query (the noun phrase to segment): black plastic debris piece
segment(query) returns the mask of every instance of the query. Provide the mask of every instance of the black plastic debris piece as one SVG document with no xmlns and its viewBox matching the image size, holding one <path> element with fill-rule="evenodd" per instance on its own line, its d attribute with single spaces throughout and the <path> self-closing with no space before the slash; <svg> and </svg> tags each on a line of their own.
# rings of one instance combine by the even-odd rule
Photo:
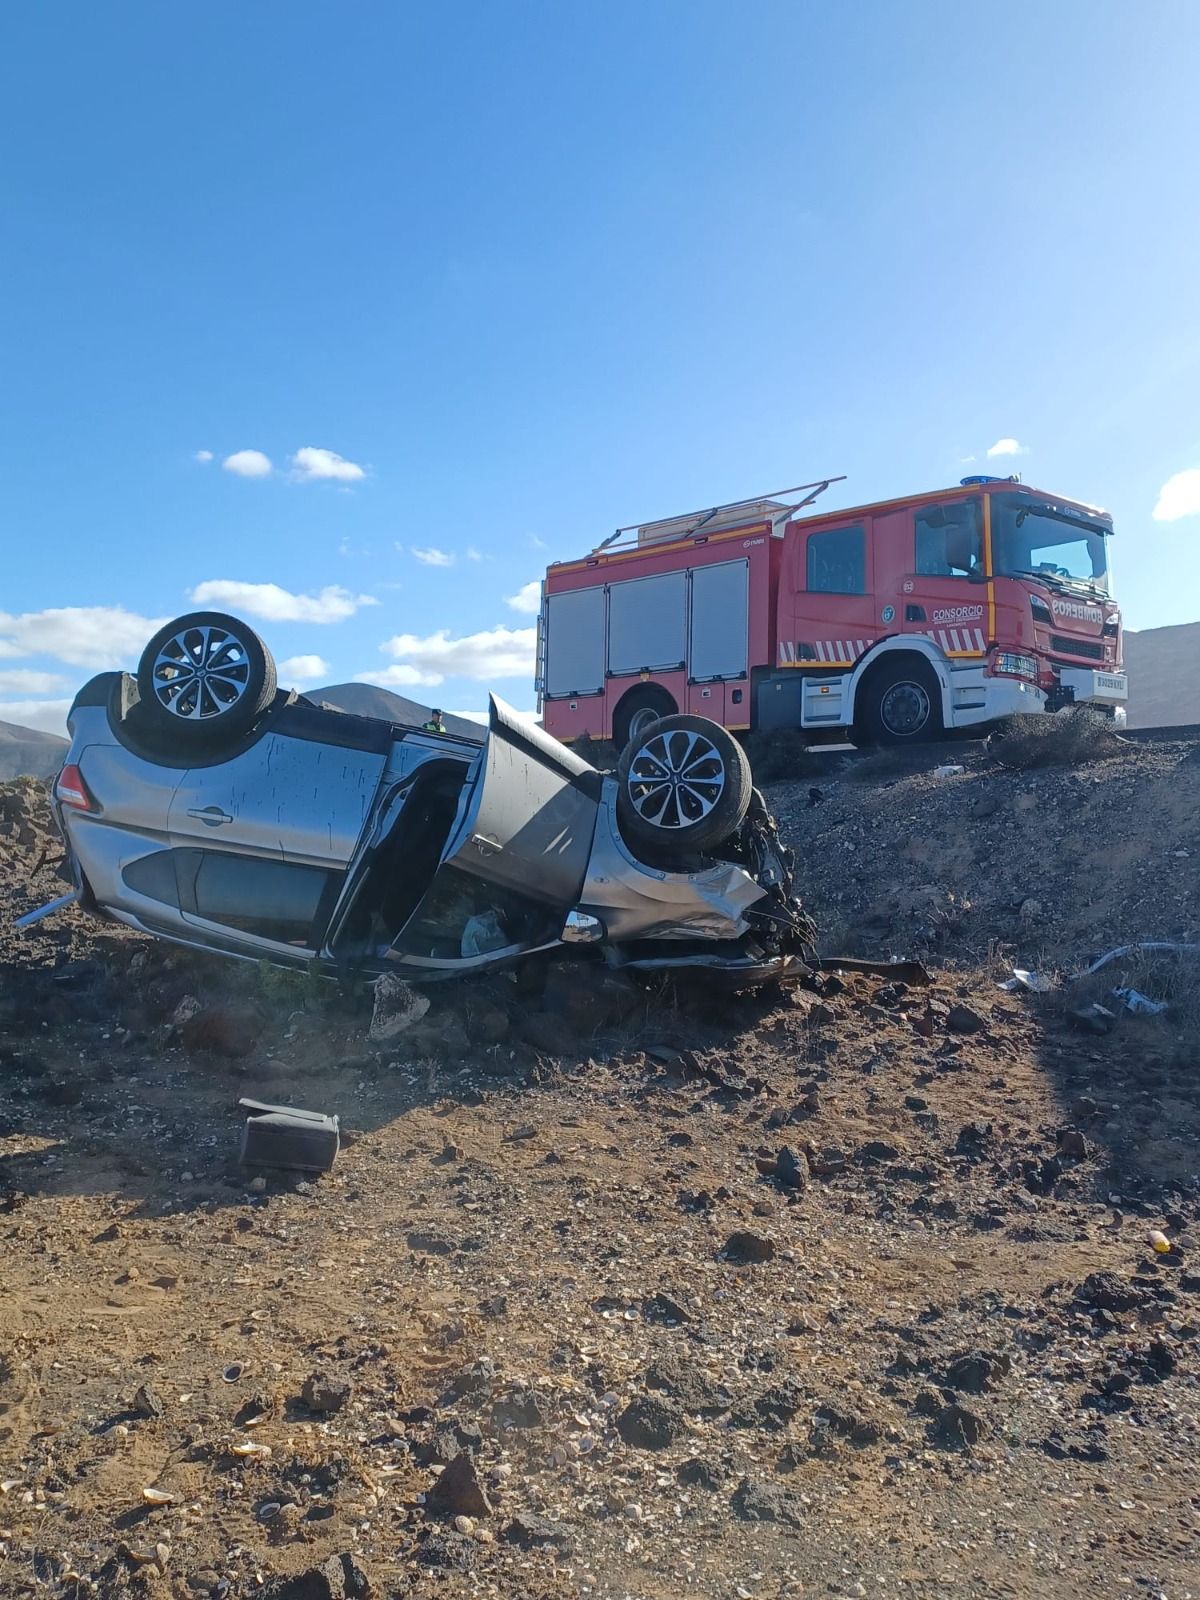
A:
<svg viewBox="0 0 1200 1600">
<path fill-rule="evenodd" d="M 239 1158 L 242 1166 L 319 1173 L 331 1170 L 339 1150 L 339 1126 L 338 1117 L 297 1108 L 266 1104 L 249 1099 L 241 1099 L 238 1106 L 251 1112 L 244 1125 Z"/>
</svg>

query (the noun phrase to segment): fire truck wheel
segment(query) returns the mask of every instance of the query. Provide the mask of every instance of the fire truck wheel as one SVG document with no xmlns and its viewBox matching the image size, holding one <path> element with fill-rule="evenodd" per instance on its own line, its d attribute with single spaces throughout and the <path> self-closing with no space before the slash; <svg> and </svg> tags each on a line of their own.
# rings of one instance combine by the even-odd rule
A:
<svg viewBox="0 0 1200 1600">
<path fill-rule="evenodd" d="M 657 719 L 625 748 L 618 766 L 618 818 L 623 836 L 635 852 L 653 860 L 694 854 L 715 848 L 737 831 L 746 815 L 752 795 L 752 774 L 745 753 L 727 729 L 705 718 L 682 714 Z"/>
<path fill-rule="evenodd" d="M 940 690 L 932 670 L 917 657 L 906 655 L 892 662 L 885 662 L 868 678 L 860 692 L 862 699 L 861 710 L 855 725 L 856 742 L 872 745 L 900 745 L 924 742 L 939 736 L 943 730 Z"/>
<path fill-rule="evenodd" d="M 641 736 L 653 722 L 674 713 L 678 709 L 670 694 L 664 689 L 652 685 L 631 690 L 616 708 L 613 721 L 613 739 L 618 751 L 623 751 L 631 740 Z"/>
</svg>

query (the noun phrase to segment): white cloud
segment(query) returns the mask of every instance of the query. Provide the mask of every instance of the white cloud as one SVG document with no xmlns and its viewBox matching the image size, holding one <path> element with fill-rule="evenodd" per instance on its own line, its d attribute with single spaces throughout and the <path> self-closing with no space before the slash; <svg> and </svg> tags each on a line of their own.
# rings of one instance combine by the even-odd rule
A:
<svg viewBox="0 0 1200 1600">
<path fill-rule="evenodd" d="M 329 480 L 343 482 L 361 481 L 366 475 L 363 467 L 331 450 L 305 445 L 290 458 L 293 476 L 300 481 Z"/>
<path fill-rule="evenodd" d="M 528 541 L 531 547 L 537 550 L 543 551 L 549 548 L 547 543 L 536 534 L 532 533 L 528 535 Z"/>
<path fill-rule="evenodd" d="M 230 580 L 208 580 L 195 587 L 188 596 L 194 604 L 222 606 L 267 621 L 327 624 L 341 621 L 353 615 L 361 607 L 380 603 L 372 596 L 354 593 L 339 585 L 328 585 L 315 595 L 295 594 L 273 583 L 253 583 Z"/>
<path fill-rule="evenodd" d="M 434 547 L 423 548 L 413 547 L 410 552 L 416 560 L 431 567 L 446 568 L 453 566 L 456 560 L 456 555 Z"/>
<path fill-rule="evenodd" d="M 322 678 L 328 677 L 331 671 L 330 664 L 317 654 L 305 654 L 291 657 L 279 663 L 277 669 L 279 682 L 285 686 L 292 687 L 307 683 L 313 683 Z"/>
<path fill-rule="evenodd" d="M 8 657 L 47 655 L 72 665 L 99 669 L 125 667 L 135 660 L 148 640 L 167 619 L 149 619 L 119 607 L 67 607 L 17 615 L 0 614 L 0 655 Z"/>
<path fill-rule="evenodd" d="M 536 615 L 541 607 L 541 581 L 535 580 L 524 585 L 513 595 L 506 597 L 505 603 L 514 611 L 528 615 Z"/>
<path fill-rule="evenodd" d="M 16 669 L 12 670 L 0 670 L 0 694 L 12 694 L 35 695 L 50 694 L 65 687 L 67 681 L 59 674 L 27 669 Z"/>
<path fill-rule="evenodd" d="M 61 736 L 66 737 L 66 717 L 72 702 L 68 699 L 54 700 L 36 700 L 0 701 L 0 721 Z"/>
<path fill-rule="evenodd" d="M 533 677 L 537 633 L 534 628 L 512 629 L 498 625 L 488 630 L 452 639 L 445 628 L 423 638 L 410 634 L 394 636 L 380 647 L 400 665 L 386 670 L 396 675 L 389 680 L 393 683 L 438 685 L 448 677 L 460 677 L 483 681 L 499 678 Z"/>
<path fill-rule="evenodd" d="M 241 477 L 258 478 L 270 475 L 272 468 L 270 460 L 264 453 L 251 449 L 236 451 L 224 459 L 222 463 L 223 469 Z"/>
<path fill-rule="evenodd" d="M 213 452 L 205 449 L 195 451 L 193 459 L 198 463 L 203 464 L 211 463 L 214 459 Z"/>
<path fill-rule="evenodd" d="M 415 667 L 406 665 L 395 665 L 356 675 L 354 681 L 391 688 L 437 685 L 443 681 L 442 677 L 428 674 Z"/>
<path fill-rule="evenodd" d="M 469 561 L 476 563 L 482 562 L 484 558 L 483 554 L 475 546 L 468 546 L 466 552 L 466 556 Z"/>
<path fill-rule="evenodd" d="M 1010 457 L 1022 455 L 1029 453 L 1027 447 L 1021 445 L 1016 438 L 1009 437 L 999 438 L 986 452 L 987 459 L 993 459 L 999 457 Z"/>
<path fill-rule="evenodd" d="M 1154 520 L 1162 522 L 1172 522 L 1188 516 L 1200 515 L 1200 469 L 1189 469 L 1173 474 L 1162 486 L 1152 514 Z"/>
</svg>

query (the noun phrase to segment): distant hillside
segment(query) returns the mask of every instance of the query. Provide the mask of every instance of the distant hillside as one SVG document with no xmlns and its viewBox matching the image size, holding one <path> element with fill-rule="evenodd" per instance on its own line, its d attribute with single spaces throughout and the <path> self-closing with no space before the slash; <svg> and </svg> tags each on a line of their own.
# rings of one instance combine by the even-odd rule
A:
<svg viewBox="0 0 1200 1600">
<path fill-rule="evenodd" d="M 1124 662 L 1129 675 L 1128 718 L 1132 728 L 1200 723 L 1200 622 L 1124 633 Z"/>
<path fill-rule="evenodd" d="M 365 716 L 420 727 L 430 717 L 430 708 L 375 685 L 357 682 L 352 682 L 306 691 L 306 698 L 351 714 Z M 446 712 L 443 718 L 449 731 L 461 737 L 482 741 L 484 731 L 481 725 Z"/>
<path fill-rule="evenodd" d="M 20 776 L 48 777 L 58 771 L 68 745 L 66 740 L 47 733 L 0 721 L 0 782 Z"/>
</svg>

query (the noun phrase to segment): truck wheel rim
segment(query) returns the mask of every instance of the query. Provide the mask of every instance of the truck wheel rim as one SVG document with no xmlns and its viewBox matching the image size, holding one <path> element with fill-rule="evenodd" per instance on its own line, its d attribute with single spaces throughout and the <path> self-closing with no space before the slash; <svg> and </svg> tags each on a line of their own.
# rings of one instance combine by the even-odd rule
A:
<svg viewBox="0 0 1200 1600">
<path fill-rule="evenodd" d="M 249 687 L 250 663 L 244 644 L 236 635 L 218 626 L 198 625 L 179 630 L 159 649 L 153 665 L 152 680 L 156 700 L 168 713 L 184 721 L 210 720 L 226 713 L 243 699 Z"/>
<path fill-rule="evenodd" d="M 649 706 L 644 706 L 634 711 L 631 717 L 629 727 L 629 740 L 640 738 L 652 724 L 660 719 L 661 713 Z"/>
<path fill-rule="evenodd" d="M 898 736 L 911 735 L 923 728 L 929 719 L 931 711 L 930 699 L 924 688 L 916 682 L 903 682 L 891 686 L 884 696 L 881 705 L 881 719 L 890 733 Z"/>
<path fill-rule="evenodd" d="M 725 762 L 713 743 L 703 734 L 685 729 L 674 729 L 658 734 L 651 733 L 635 754 L 628 769 L 627 791 L 635 812 L 644 822 L 658 829 L 677 831 L 692 827 L 710 814 L 724 791 L 726 780 Z"/>
</svg>

